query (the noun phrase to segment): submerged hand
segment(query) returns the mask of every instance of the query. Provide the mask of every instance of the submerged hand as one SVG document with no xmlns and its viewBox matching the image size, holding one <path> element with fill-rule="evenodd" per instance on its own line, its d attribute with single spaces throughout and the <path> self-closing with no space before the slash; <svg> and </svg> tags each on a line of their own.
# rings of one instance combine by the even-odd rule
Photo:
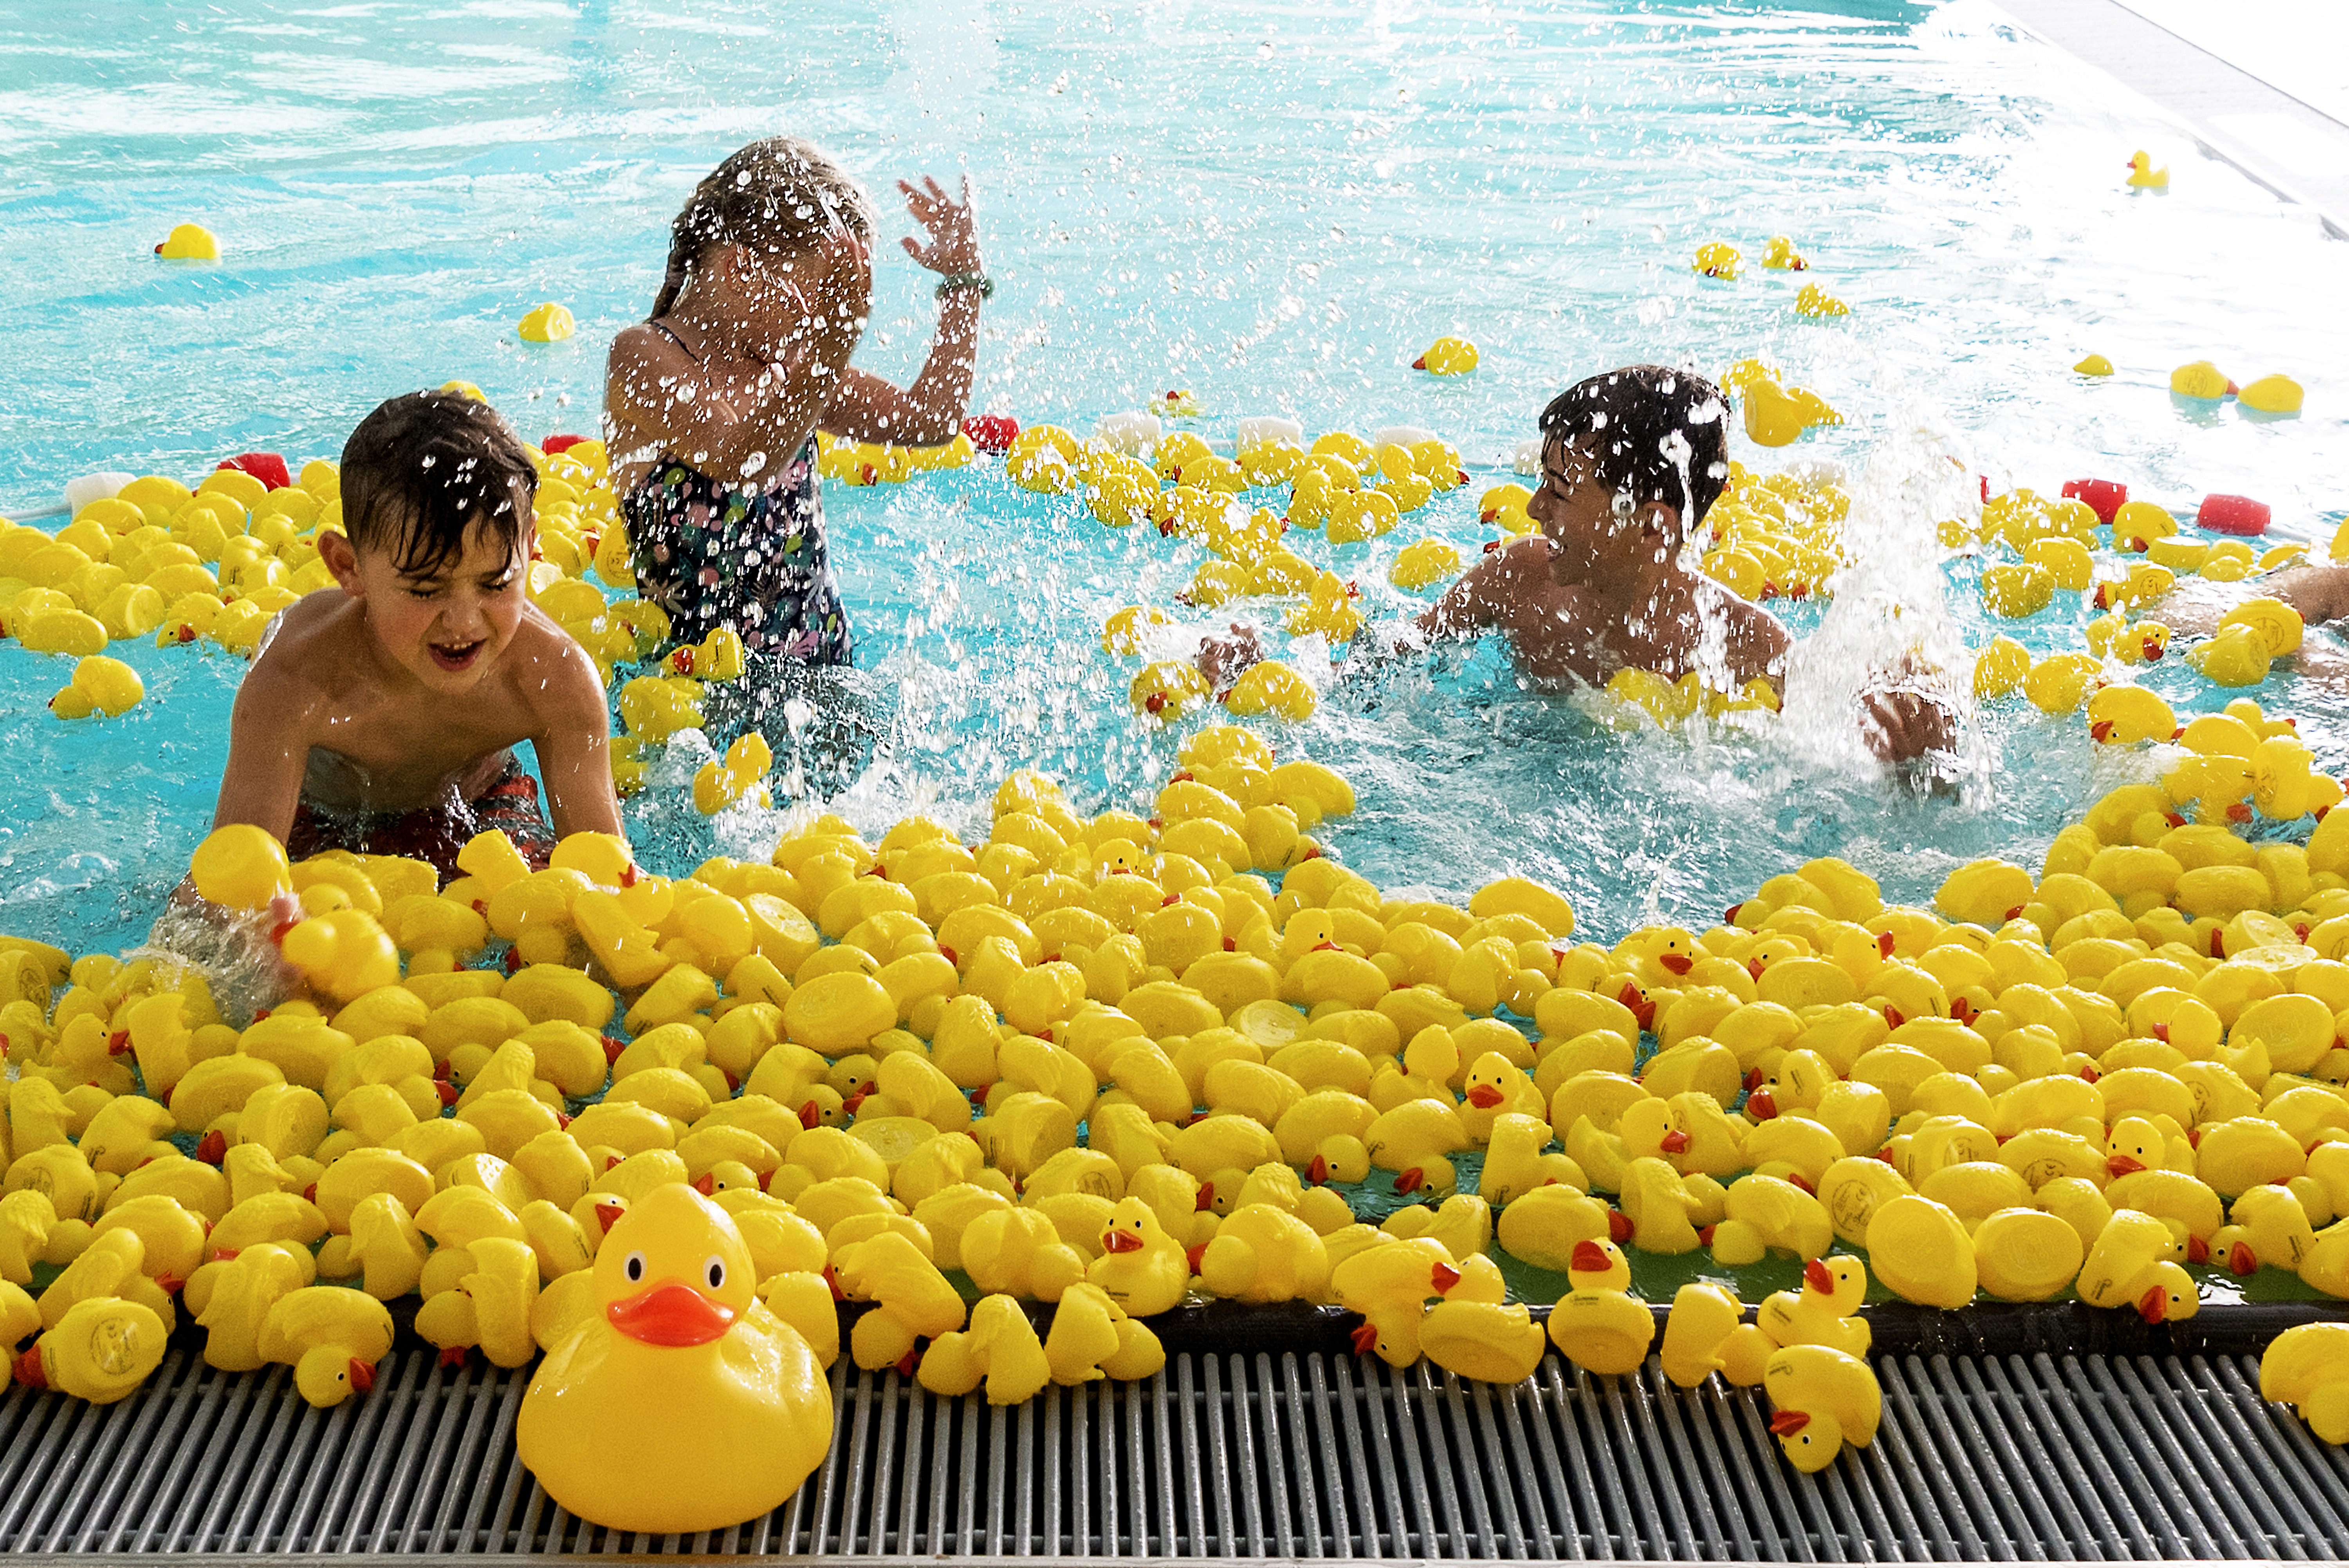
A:
<svg viewBox="0 0 2349 1568">
<path fill-rule="evenodd" d="M 1930 753 L 1954 750 L 1959 724 L 1953 709 L 1939 698 L 1909 688 L 1869 691 L 1861 695 L 1863 741 L 1878 759 L 1887 763 L 1907 762 Z"/>
<path fill-rule="evenodd" d="M 1197 665 L 1212 689 L 1219 692 L 1229 687 L 1245 670 L 1264 660 L 1267 655 L 1256 628 L 1232 623 L 1229 637 L 1204 639 L 1196 657 Z"/>
<path fill-rule="evenodd" d="M 982 267 L 968 175 L 961 182 L 961 202 L 951 200 L 934 177 L 925 176 L 920 188 L 902 180 L 897 182 L 913 220 L 929 233 L 926 245 L 909 235 L 900 240 L 907 254 L 922 267 L 946 275 L 978 274 Z"/>
</svg>

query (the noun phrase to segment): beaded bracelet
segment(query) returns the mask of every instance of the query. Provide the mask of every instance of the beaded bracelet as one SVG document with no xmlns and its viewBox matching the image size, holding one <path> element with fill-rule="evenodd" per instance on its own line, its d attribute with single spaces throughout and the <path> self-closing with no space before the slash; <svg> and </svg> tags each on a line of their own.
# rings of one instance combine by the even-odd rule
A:
<svg viewBox="0 0 2349 1568">
<path fill-rule="evenodd" d="M 991 277 L 982 273 L 946 275 L 938 284 L 935 292 L 936 296 L 942 298 L 950 291 L 969 288 L 978 288 L 982 299 L 990 298 L 995 290 L 995 284 Z"/>
</svg>

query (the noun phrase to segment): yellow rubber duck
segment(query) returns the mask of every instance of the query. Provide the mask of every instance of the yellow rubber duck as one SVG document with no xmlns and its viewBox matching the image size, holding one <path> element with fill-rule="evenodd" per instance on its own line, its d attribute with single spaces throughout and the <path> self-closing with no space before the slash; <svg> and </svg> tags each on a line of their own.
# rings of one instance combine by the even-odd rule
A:
<svg viewBox="0 0 2349 1568">
<path fill-rule="evenodd" d="M 1856 1315 L 1865 1300 L 1868 1280 L 1865 1263 L 1855 1256 L 1816 1257 L 1805 1264 L 1803 1289 L 1798 1292 L 1777 1292 L 1766 1296 L 1756 1317 L 1764 1333 L 1781 1346 L 1803 1344 L 1824 1345 L 1855 1356 L 1865 1356 L 1873 1342 L 1868 1324 Z"/>
<path fill-rule="evenodd" d="M 2169 175 L 2166 167 L 2158 170 L 2152 168 L 2149 153 L 2143 150 L 2135 151 L 2126 166 L 2129 171 L 2126 184 L 2134 189 L 2165 191 L 2168 188 Z"/>
<path fill-rule="evenodd" d="M 1467 1068 L 1464 1102 L 1457 1114 L 1471 1141 L 1480 1147 L 1489 1145 L 1498 1117 L 1506 1114 L 1531 1116 L 1546 1116 L 1548 1104 L 1527 1075 L 1499 1052 L 1484 1052 Z"/>
<path fill-rule="evenodd" d="M 1440 376 L 1464 374 L 1476 369 L 1481 356 L 1475 345 L 1464 337 L 1446 336 L 1439 338 L 1413 361 L 1412 368 Z"/>
<path fill-rule="evenodd" d="M 1268 1202 L 1243 1203 L 1225 1219 L 1201 1256 L 1197 1270 L 1202 1282 L 1218 1297 L 1258 1303 L 1320 1299 L 1329 1285 L 1329 1264 L 1321 1239 L 1302 1220 Z"/>
<path fill-rule="evenodd" d="M 1773 236 L 1767 241 L 1762 265 L 1766 268 L 1796 271 L 1807 270 L 1808 265 L 1806 259 L 1795 250 L 1790 237 L 1782 234 Z"/>
<path fill-rule="evenodd" d="M 1149 1205 L 1139 1198 L 1130 1196 L 1119 1200 L 1101 1238 L 1102 1255 L 1092 1262 L 1086 1272 L 1087 1282 L 1102 1289 L 1118 1307 L 1135 1317 L 1150 1316 L 1178 1305 L 1187 1292 L 1190 1272 L 1184 1248 L 1168 1234 Z"/>
<path fill-rule="evenodd" d="M 1799 1472 L 1816 1473 L 1830 1464 L 1846 1442 L 1863 1449 L 1872 1442 L 1881 1414 L 1881 1392 L 1875 1375 L 1864 1361 L 1820 1345 L 1784 1347 L 1769 1357 L 1764 1372 L 1764 1386 L 1775 1409 L 1768 1426 L 1790 1461 Z"/>
<path fill-rule="evenodd" d="M 1654 1317 L 1649 1304 L 1630 1294 L 1630 1268 L 1620 1250 L 1610 1241 L 1584 1241 L 1574 1246 L 1568 1272 L 1572 1288 L 1554 1304 L 1547 1327 L 1550 1339 L 1570 1361 L 1592 1373 L 1615 1376 L 1632 1373 L 1644 1361 L 1655 1335 Z"/>
<path fill-rule="evenodd" d="M 1422 1238 L 1368 1245 L 1348 1257 L 1332 1271 L 1330 1288 L 1339 1303 L 1366 1319 L 1352 1337 L 1356 1354 L 1374 1354 L 1392 1366 L 1408 1366 L 1420 1358 L 1420 1330 L 1429 1297 L 1445 1295 L 1461 1282 L 1461 1272 L 1440 1242 Z"/>
<path fill-rule="evenodd" d="M 2199 1307 L 2196 1283 L 2176 1259 L 2183 1247 L 2164 1221 L 2135 1210 L 2116 1210 L 2090 1250 L 2077 1277 L 2076 1287 L 2081 1299 L 2096 1307 L 2133 1307 L 2150 1324 L 2190 1318 Z"/>
<path fill-rule="evenodd" d="M 1126 1382 L 1152 1376 L 1164 1366 L 1164 1351 L 1152 1330 L 1120 1309 L 1099 1287 L 1082 1282 L 1069 1288 L 1057 1306 L 1044 1349 L 1053 1383 L 1077 1386 L 1106 1377 Z"/>
<path fill-rule="evenodd" d="M 1555 1184 L 1579 1193 L 1587 1193 L 1589 1182 L 1578 1165 L 1564 1153 L 1546 1151 L 1555 1134 L 1542 1115 L 1517 1115 L 1504 1111 L 1495 1116 L 1492 1126 L 1491 1139 L 1479 1178 L 1477 1196 L 1502 1210 L 1536 1189 Z"/>
<path fill-rule="evenodd" d="M 393 1341 L 393 1321 L 382 1303 L 365 1292 L 314 1284 L 287 1293 L 273 1305 L 264 1325 L 259 1348 L 266 1360 L 293 1365 L 296 1389 L 313 1407 L 329 1408 L 373 1386 L 376 1366 L 389 1354 Z"/>
<path fill-rule="evenodd" d="M 544 1359 L 525 1397 L 515 1434 L 522 1460 L 564 1508 L 610 1528 L 662 1534 L 722 1529 L 765 1513 L 787 1499 L 822 1461 L 833 1434 L 830 1389 L 804 1340 L 756 1302 L 750 1251 L 727 1211 L 682 1183 L 656 1189 L 628 1207 L 603 1239 L 594 1270 L 598 1311 Z M 626 1434 L 628 1462 L 612 1463 L 614 1435 Z"/>
<path fill-rule="evenodd" d="M 957 1397 L 968 1394 L 984 1383 L 990 1406 L 1024 1404 L 1051 1381 L 1051 1367 L 1034 1327 L 1015 1299 L 999 1293 L 983 1297 L 970 1311 L 968 1327 L 939 1336 L 924 1353 L 916 1376 L 922 1387 L 940 1396 Z"/>
<path fill-rule="evenodd" d="M 1531 1376 L 1543 1356 L 1547 1342 L 1541 1326 L 1533 1324 L 1527 1306 L 1447 1299 L 1429 1310 L 1419 1325 L 1420 1348 L 1430 1361 L 1458 1376 L 1485 1382 L 1506 1384 L 1521 1382 Z"/>
<path fill-rule="evenodd" d="M 2261 1359 L 2260 1391 L 2264 1399 L 2290 1404 L 2321 1440 L 2336 1446 L 2349 1441 L 2349 1323 L 2307 1323 L 2288 1329 L 2272 1340 Z"/>
<path fill-rule="evenodd" d="M 150 1306 L 110 1295 L 78 1300 L 35 1344 L 16 1358 L 12 1370 L 16 1380 L 36 1388 L 53 1388 L 95 1404 L 113 1403 L 131 1394 L 160 1365 L 170 1336 L 160 1316 Z"/>
<path fill-rule="evenodd" d="M 1701 1386 L 1713 1372 L 1724 1369 L 1721 1352 L 1733 1333 L 1739 1327 L 1744 1307 L 1733 1292 L 1724 1286 L 1705 1282 L 1683 1285 L 1676 1293 L 1667 1318 L 1659 1357 L 1664 1373 L 1676 1386 L 1688 1389 Z"/>
<path fill-rule="evenodd" d="M 1878 1278 L 1905 1300 L 1954 1310 L 1971 1302 L 1979 1284 L 1979 1270 L 1971 1238 L 1957 1216 L 1942 1204 L 1913 1194 L 1901 1194 L 1877 1206 L 1867 1231 L 1867 1252 Z"/>
</svg>

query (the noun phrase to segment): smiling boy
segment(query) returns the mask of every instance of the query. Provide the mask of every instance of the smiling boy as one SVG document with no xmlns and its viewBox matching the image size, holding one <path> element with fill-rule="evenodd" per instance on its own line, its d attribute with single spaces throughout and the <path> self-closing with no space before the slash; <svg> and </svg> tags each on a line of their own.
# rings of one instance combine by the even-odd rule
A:
<svg viewBox="0 0 2349 1568">
<path fill-rule="evenodd" d="M 539 865 L 559 834 L 621 831 L 608 762 L 608 711 L 597 670 L 585 650 L 527 598 L 535 474 L 523 443 L 492 408 L 462 395 L 428 390 L 390 399 L 362 421 L 345 446 L 342 466 L 343 531 L 319 534 L 319 554 L 339 584 L 290 605 L 263 645 L 238 693 L 214 826 L 252 823 L 282 838 L 295 858 L 333 848 L 427 858 L 450 876 L 457 850 L 476 832 L 498 826 Z M 537 789 L 511 750 L 532 742 L 551 798 L 553 831 L 540 812 Z"/>
</svg>

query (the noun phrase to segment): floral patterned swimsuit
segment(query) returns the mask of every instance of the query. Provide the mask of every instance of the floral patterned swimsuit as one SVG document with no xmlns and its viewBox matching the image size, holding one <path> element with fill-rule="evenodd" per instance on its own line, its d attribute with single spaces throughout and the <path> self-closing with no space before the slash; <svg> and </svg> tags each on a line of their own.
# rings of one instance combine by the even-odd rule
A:
<svg viewBox="0 0 2349 1568">
<path fill-rule="evenodd" d="M 853 639 L 841 597 L 828 564 L 813 437 L 781 474 L 764 488 L 730 485 L 707 476 L 684 461 L 664 453 L 622 503 L 639 593 L 668 613 L 674 639 L 698 642 L 721 624 L 734 627 L 750 650 L 765 650 L 815 666 L 852 664 Z M 682 340 L 657 321 L 652 325 L 685 349 Z"/>
</svg>

